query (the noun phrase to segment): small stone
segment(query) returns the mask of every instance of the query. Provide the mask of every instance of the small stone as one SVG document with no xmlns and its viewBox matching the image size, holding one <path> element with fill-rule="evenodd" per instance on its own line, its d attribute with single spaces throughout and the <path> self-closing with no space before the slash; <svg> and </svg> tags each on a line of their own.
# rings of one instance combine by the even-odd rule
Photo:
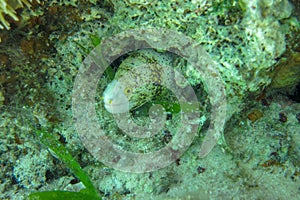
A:
<svg viewBox="0 0 300 200">
<path fill-rule="evenodd" d="M 253 110 L 252 112 L 247 115 L 249 116 L 247 116 L 250 121 L 254 122 L 261 118 L 262 116 L 263 118 L 263 114 L 262 111 L 258 110 Z"/>
</svg>

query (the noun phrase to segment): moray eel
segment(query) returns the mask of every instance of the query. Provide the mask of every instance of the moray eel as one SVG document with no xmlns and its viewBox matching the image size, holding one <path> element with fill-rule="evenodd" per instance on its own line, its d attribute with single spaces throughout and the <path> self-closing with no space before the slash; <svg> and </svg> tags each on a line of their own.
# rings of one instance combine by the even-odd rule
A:
<svg viewBox="0 0 300 200">
<path fill-rule="evenodd" d="M 162 70 L 164 66 L 171 66 L 172 62 L 172 56 L 163 53 L 159 53 L 151 49 L 147 49 L 145 50 L 140 50 L 133 53 L 122 62 L 117 71 L 114 80 L 108 84 L 103 94 L 104 104 L 106 110 L 113 114 L 128 112 L 130 109 L 134 109 L 139 107 L 150 101 L 154 96 L 158 95 L 162 89 L 162 85 L 165 86 L 172 83 L 173 78 L 173 74 L 168 70 Z"/>
</svg>

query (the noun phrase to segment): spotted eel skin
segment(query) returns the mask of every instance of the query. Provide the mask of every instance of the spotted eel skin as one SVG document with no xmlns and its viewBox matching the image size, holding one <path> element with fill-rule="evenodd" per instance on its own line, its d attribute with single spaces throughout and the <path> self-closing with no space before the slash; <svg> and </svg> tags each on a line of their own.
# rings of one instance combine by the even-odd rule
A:
<svg viewBox="0 0 300 200">
<path fill-rule="evenodd" d="M 173 84 L 173 74 L 169 72 L 162 70 L 162 67 L 166 66 L 170 66 L 172 63 L 172 56 L 157 52 L 151 49 L 147 49 L 145 50 L 141 50 L 133 53 L 122 62 L 118 69 L 116 73 L 115 78 L 112 82 L 108 84 L 103 94 L 104 103 L 105 109 L 111 113 L 121 113 L 129 111 L 130 109 L 137 108 L 149 101 L 155 96 L 159 94 L 162 88 L 162 85 L 166 86 L 172 84 Z"/>
</svg>

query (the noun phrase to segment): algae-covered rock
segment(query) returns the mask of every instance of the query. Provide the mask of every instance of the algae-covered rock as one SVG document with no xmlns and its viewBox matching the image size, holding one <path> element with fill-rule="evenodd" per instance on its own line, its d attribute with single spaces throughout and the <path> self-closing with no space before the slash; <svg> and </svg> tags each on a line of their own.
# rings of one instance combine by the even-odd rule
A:
<svg viewBox="0 0 300 200">
<path fill-rule="evenodd" d="M 229 105 L 229 116 L 240 110 L 245 98 L 250 93 L 258 93 L 271 83 L 271 77 L 269 72 L 278 59 L 286 50 L 286 46 L 285 35 L 288 34 L 292 25 L 289 21 L 292 11 L 292 5 L 286 0 L 282 1 L 280 0 L 270 1 L 266 0 L 244 1 L 238 0 L 222 1 L 121 1 L 111 0 L 114 7 L 114 15 L 108 21 L 114 34 L 125 30 L 133 28 L 161 27 L 176 30 L 190 36 L 206 50 L 216 62 L 220 63 L 219 69 L 226 86 Z M 201 75 L 188 64 L 174 67 L 185 73 L 191 84 L 196 85 L 201 79 Z"/>
<path fill-rule="evenodd" d="M 148 198 L 156 199 L 157 195 L 162 195 L 161 199 L 209 197 L 213 199 L 229 198 L 234 199 L 285 199 L 292 199 L 298 194 L 299 164 L 299 137 L 296 137 L 299 124 L 295 117 L 299 105 L 290 108 L 286 101 L 271 103 L 268 107 L 248 109 L 249 115 L 239 116 L 236 124 L 230 123 L 225 131 L 225 137 L 232 153 L 224 153 L 221 146 L 216 147 L 207 158 L 200 161 L 197 157 L 202 140 L 201 135 L 206 130 L 206 124 L 210 119 L 206 112 L 196 123 L 204 125 L 187 152 L 173 164 L 163 169 L 149 173 L 141 174 L 124 173 L 94 162 L 74 130 L 71 105 L 72 90 L 75 78 L 86 55 L 94 46 L 90 36 L 96 36 L 99 42 L 106 38 L 130 29 L 164 28 L 173 30 L 188 36 L 209 53 L 222 77 L 226 90 L 228 105 L 228 118 L 243 108 L 249 94 L 258 93 L 273 81 L 272 85 L 278 87 L 286 87 L 294 84 L 299 74 L 299 54 L 283 59 L 275 66 L 286 50 L 287 45 L 286 38 L 299 27 L 299 22 L 291 17 L 293 7 L 288 0 L 171 0 L 167 1 L 151 0 L 106 0 L 102 1 L 90 0 L 50 0 L 36 5 L 37 0 L 0 0 L 0 13 L 3 27 L 11 25 L 10 30 L 1 31 L 0 94 L 0 103 L 25 107 L 34 114 L 34 121 L 39 126 L 45 126 L 59 137 L 59 141 L 69 150 L 89 173 L 100 193 L 106 198 Z M 0 188 L 0 199 L 12 199 L 36 190 L 54 190 L 66 188 L 58 180 L 71 180 L 72 185 L 77 182 L 60 162 L 35 143 L 38 139 L 31 136 L 24 128 L 28 123 L 21 124 L 19 118 L 23 114 L 17 110 L 13 115 L 8 112 L 1 112 L 1 131 L 6 134 L 0 134 L 3 165 Z M 145 153 L 164 147 L 174 138 L 180 118 L 179 112 L 168 113 L 166 126 L 156 137 L 139 140 L 122 133 L 112 117 L 103 106 L 102 92 L 111 80 L 104 76 L 99 81 L 100 90 L 96 97 L 96 108 L 101 127 L 106 130 L 112 142 L 129 151 Z M 185 60 L 178 57 L 178 62 L 174 62 L 172 66 L 184 75 L 199 95 L 202 107 L 211 112 L 207 94 L 201 93 L 201 75 Z M 11 3 L 27 2 L 41 10 L 37 15 L 25 15 L 31 22 L 22 26 L 22 16 L 17 16 L 21 23 L 15 23 L 15 16 L 2 12 L 6 1 L 18 13 L 22 11 L 34 12 Z M 138 123 L 147 122 L 149 116 L 141 112 L 132 111 L 133 117 Z M 282 123 L 277 119 L 280 112 L 287 112 L 287 122 Z M 112 67 L 116 70 L 126 58 L 122 57 Z M 29 49 L 28 44 L 36 44 L 38 48 Z M 295 6 L 294 12 L 298 17 L 300 13 L 295 11 L 300 6 Z M 47 52 L 47 56 L 39 56 L 42 52 Z M 271 162 L 274 156 L 278 160 Z M 179 80 L 178 85 L 184 87 Z M 204 169 L 202 173 L 198 169 Z"/>
<path fill-rule="evenodd" d="M 299 83 L 300 79 L 300 52 L 296 52 L 292 53 L 286 58 L 281 59 L 280 61 L 275 67 L 273 79 L 271 84 L 271 88 L 279 89 L 288 87 L 291 88 L 295 86 Z"/>
</svg>

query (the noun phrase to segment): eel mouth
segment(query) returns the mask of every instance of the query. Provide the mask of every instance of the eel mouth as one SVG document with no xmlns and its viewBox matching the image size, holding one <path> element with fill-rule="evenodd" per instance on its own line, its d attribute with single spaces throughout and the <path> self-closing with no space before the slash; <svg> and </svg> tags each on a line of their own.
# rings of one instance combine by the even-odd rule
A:
<svg viewBox="0 0 300 200">
<path fill-rule="evenodd" d="M 105 103 L 104 105 L 107 111 L 113 114 L 122 113 L 128 112 L 129 110 L 129 104 L 125 102 L 126 103 L 114 103 L 116 104 L 110 103 Z"/>
</svg>

